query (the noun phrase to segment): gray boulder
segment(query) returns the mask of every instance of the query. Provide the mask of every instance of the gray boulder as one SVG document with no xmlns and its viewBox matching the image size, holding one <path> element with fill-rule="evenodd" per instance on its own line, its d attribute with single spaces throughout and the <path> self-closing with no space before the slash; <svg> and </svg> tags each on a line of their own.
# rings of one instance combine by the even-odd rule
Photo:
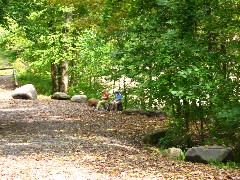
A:
<svg viewBox="0 0 240 180">
<path fill-rule="evenodd" d="M 17 88 L 13 91 L 12 96 L 15 99 L 27 99 L 32 100 L 37 99 L 37 92 L 34 86 L 35 85 L 29 84 L 27 84 L 22 86 L 18 88 Z"/>
<path fill-rule="evenodd" d="M 183 157 L 183 153 L 181 149 L 179 148 L 171 147 L 173 148 L 169 148 L 165 150 L 164 149 L 163 155 L 167 157 L 178 158 L 182 158 Z"/>
<path fill-rule="evenodd" d="M 87 102 L 88 99 L 86 95 L 74 95 L 71 99 L 72 102 L 84 103 L 88 103 Z"/>
<path fill-rule="evenodd" d="M 208 163 L 211 161 L 217 161 L 225 163 L 228 161 L 234 160 L 233 159 L 233 153 L 231 148 L 227 147 L 219 146 L 216 145 L 212 146 L 205 146 L 193 147 L 187 150 L 187 151 L 185 155 L 185 159 L 186 161 L 204 163 Z"/>
<path fill-rule="evenodd" d="M 69 100 L 70 98 L 71 97 L 67 94 L 62 92 L 58 92 L 54 93 L 51 97 L 51 99 L 62 100 Z"/>
</svg>

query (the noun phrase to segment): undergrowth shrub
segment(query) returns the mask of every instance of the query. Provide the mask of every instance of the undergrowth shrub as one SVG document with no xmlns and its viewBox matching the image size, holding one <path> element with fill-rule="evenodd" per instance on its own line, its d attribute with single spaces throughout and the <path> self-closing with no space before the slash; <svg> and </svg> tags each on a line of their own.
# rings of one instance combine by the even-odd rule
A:
<svg viewBox="0 0 240 180">
<path fill-rule="evenodd" d="M 210 138 L 214 140 L 217 144 L 228 146 L 232 148 L 235 155 L 234 154 L 236 162 L 240 162 L 240 113 L 240 105 L 235 105 L 235 107 L 225 108 L 214 117 L 214 123 L 211 129 L 211 136 Z"/>
<path fill-rule="evenodd" d="M 168 130 L 165 136 L 159 140 L 159 145 L 164 148 L 177 147 L 183 149 L 183 150 L 187 148 L 191 143 L 192 146 L 191 135 L 186 129 L 184 125 L 184 122 L 178 119 L 179 120 L 174 119 L 170 119 L 172 120 L 167 124 Z"/>
<path fill-rule="evenodd" d="M 38 94 L 47 95 L 52 95 L 52 85 L 50 76 L 46 75 L 35 74 L 28 72 L 23 72 L 25 73 L 18 74 L 17 79 L 20 87 L 21 86 L 27 84 L 32 84 L 34 85 L 36 89 Z"/>
</svg>

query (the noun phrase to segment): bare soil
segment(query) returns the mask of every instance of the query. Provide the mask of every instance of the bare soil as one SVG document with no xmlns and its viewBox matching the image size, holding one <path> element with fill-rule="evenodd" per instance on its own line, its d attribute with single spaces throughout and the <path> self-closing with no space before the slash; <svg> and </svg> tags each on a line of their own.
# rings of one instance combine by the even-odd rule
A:
<svg viewBox="0 0 240 180">
<path fill-rule="evenodd" d="M 69 179 L 73 180 L 78 179 L 104 179 L 108 180 L 133 179 L 194 179 L 240 179 L 240 169 L 225 169 L 208 165 L 180 161 L 168 159 L 164 157 L 155 150 L 144 148 L 141 139 L 144 134 L 155 130 L 164 127 L 165 122 L 164 118 L 151 118 L 139 115 L 135 115 L 129 116 L 118 113 L 95 111 L 84 104 L 63 101 L 51 100 L 49 97 L 39 96 L 37 100 L 15 100 L 11 98 L 11 90 L 0 89 L 0 180 L 22 179 L 26 180 L 39 179 Z"/>
</svg>

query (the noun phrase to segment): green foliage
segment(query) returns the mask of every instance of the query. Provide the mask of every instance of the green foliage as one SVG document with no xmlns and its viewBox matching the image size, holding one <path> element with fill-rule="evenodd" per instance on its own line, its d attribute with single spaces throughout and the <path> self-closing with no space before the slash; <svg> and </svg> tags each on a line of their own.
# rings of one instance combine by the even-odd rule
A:
<svg viewBox="0 0 240 180">
<path fill-rule="evenodd" d="M 50 76 L 45 75 L 36 73 L 29 71 L 27 71 L 27 72 L 19 74 L 17 77 L 19 85 L 32 84 L 34 85 L 36 89 L 38 94 L 47 95 L 52 95 L 52 87 L 51 80 Z"/>
<path fill-rule="evenodd" d="M 185 127 L 184 121 L 173 119 L 169 122 L 168 126 L 168 130 L 165 136 L 160 139 L 159 140 L 159 145 L 164 148 L 179 147 L 177 148 L 185 149 L 190 145 L 188 144 L 194 145 L 190 138 L 191 138 L 191 134 L 189 132 Z"/>
<path fill-rule="evenodd" d="M 240 136 L 239 131 L 240 133 L 240 108 L 239 103 L 232 107 L 226 107 L 221 110 L 215 117 L 214 119 L 215 121 L 211 129 L 211 138 L 219 144 L 224 144 L 224 145 L 232 147 L 234 152 L 235 152 L 236 161 L 240 163 L 240 159 L 238 158 L 240 154 L 240 144 L 239 140 Z"/>
<path fill-rule="evenodd" d="M 214 166 L 217 166 L 223 168 L 238 169 L 240 166 L 240 164 L 235 162 L 230 162 L 232 161 L 225 163 L 224 163 L 217 161 L 210 161 L 210 164 Z"/>
<path fill-rule="evenodd" d="M 85 82 L 81 82 L 76 85 L 69 88 L 69 93 L 71 96 L 76 95 L 83 93 L 83 94 L 87 95 L 88 98 L 94 98 L 101 99 L 102 95 L 102 90 L 107 88 L 103 86 L 99 83 L 97 83 L 95 82 L 93 86 L 90 86 L 89 83 Z"/>
</svg>

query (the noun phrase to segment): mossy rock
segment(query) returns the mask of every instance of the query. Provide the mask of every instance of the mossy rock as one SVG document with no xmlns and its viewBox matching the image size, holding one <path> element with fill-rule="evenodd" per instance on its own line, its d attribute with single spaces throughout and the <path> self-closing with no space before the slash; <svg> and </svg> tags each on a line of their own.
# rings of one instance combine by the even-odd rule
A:
<svg viewBox="0 0 240 180">
<path fill-rule="evenodd" d="M 54 93 L 51 97 L 51 99 L 62 100 L 70 100 L 70 96 L 68 94 L 61 92 L 58 92 Z"/>
<path fill-rule="evenodd" d="M 142 140 L 144 144 L 157 145 L 159 144 L 159 139 L 163 138 L 163 136 L 164 138 L 167 132 L 167 129 L 162 129 L 149 133 L 145 134 L 142 139 Z"/>
</svg>

